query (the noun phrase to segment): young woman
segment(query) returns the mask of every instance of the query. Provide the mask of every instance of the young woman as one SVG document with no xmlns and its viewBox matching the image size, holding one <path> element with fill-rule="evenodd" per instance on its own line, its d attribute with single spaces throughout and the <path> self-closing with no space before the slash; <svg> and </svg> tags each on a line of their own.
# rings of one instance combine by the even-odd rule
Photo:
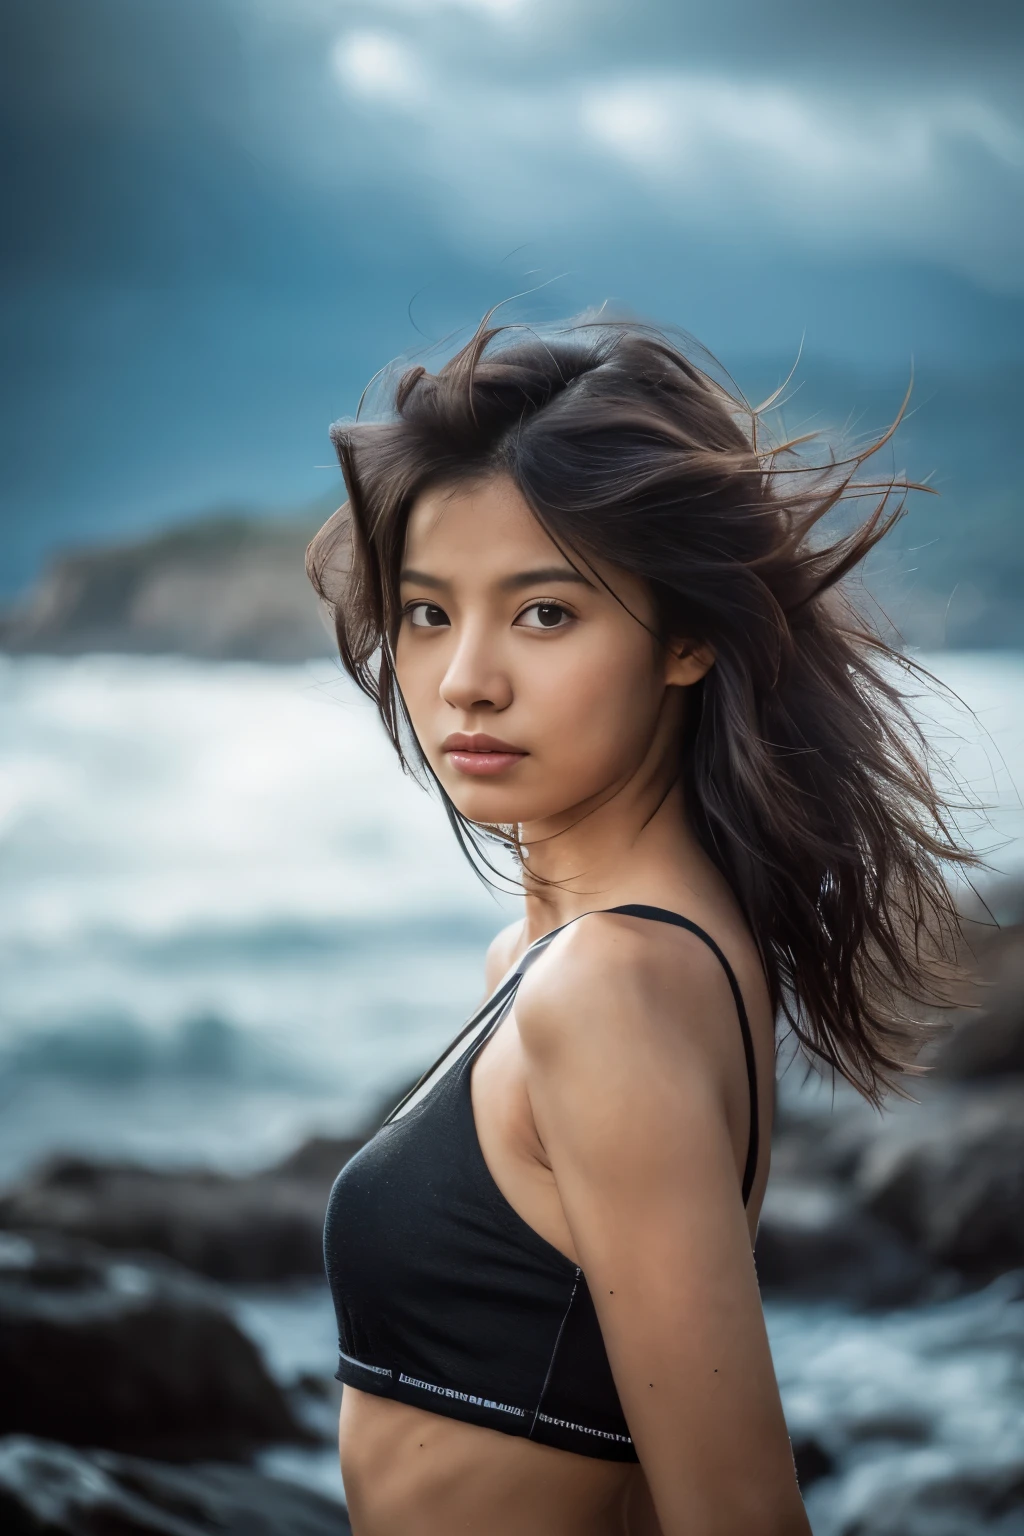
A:
<svg viewBox="0 0 1024 1536">
<path fill-rule="evenodd" d="M 915 1004 L 938 995 L 957 925 L 942 870 L 965 857 L 950 837 L 885 647 L 855 618 L 838 585 L 887 528 L 887 486 L 865 525 L 829 543 L 814 533 L 823 516 L 856 489 L 856 460 L 813 473 L 784 448 L 760 450 L 756 417 L 656 331 L 630 324 L 582 324 L 546 337 L 485 325 L 435 376 L 417 366 L 399 380 L 388 419 L 333 430 L 350 498 L 310 547 L 310 574 L 335 611 L 342 663 L 377 705 L 401 759 L 433 780 L 468 851 L 500 835 L 520 856 L 526 915 L 491 944 L 485 1005 L 338 1179 L 329 1206 L 324 1249 L 340 1327 L 341 1463 L 355 1536 L 796 1536 L 807 1532 L 760 1306 L 752 1249 L 769 1166 L 777 1014 L 811 1054 L 876 1101 L 916 1054 Z"/>
</svg>

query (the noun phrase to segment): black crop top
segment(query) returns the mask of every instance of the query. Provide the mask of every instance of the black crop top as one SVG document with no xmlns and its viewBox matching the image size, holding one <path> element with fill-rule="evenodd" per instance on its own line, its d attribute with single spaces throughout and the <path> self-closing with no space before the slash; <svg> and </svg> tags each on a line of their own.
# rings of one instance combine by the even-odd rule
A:
<svg viewBox="0 0 1024 1536">
<path fill-rule="evenodd" d="M 582 1270 L 524 1221 L 499 1190 L 485 1162 L 477 1137 L 470 1092 L 470 1070 L 477 1052 L 507 1015 L 523 975 L 561 928 L 533 944 L 443 1054 L 338 1176 L 329 1199 L 324 1236 L 325 1262 L 337 1316 L 340 1357 L 337 1378 L 361 1390 L 584 1455 L 619 1461 L 638 1460 L 622 1411 L 591 1297 Z M 758 1105 L 754 1053 L 742 996 L 728 961 L 710 936 L 687 919 L 659 908 L 629 904 L 609 911 L 681 925 L 704 941 L 721 962 L 732 989 L 742 1034 L 750 1092 L 750 1133 L 741 1194 L 745 1205 L 754 1180 L 758 1148 Z"/>
</svg>

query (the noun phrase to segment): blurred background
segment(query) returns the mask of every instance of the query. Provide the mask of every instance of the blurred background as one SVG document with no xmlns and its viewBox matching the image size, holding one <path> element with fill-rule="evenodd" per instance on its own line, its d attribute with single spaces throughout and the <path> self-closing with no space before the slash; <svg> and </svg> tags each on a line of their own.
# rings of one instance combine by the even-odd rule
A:
<svg viewBox="0 0 1024 1536">
<path fill-rule="evenodd" d="M 815 1536 L 1011 1536 L 1024 1530 L 1024 813 L 1024 548 L 1017 450 L 1024 393 L 1024 12 L 1008 3 L 816 5 L 605 0 L 7 0 L 0 22 L 3 211 L 0 520 L 0 1366 L 15 1385 L 0 1410 L 0 1509 L 24 1521 L 48 1497 L 55 1531 L 93 1531 L 114 1510 L 124 1531 L 343 1531 L 334 1449 L 333 1316 L 320 1274 L 319 1227 L 332 1175 L 477 1000 L 484 945 L 515 907 L 481 887 L 459 856 L 438 806 L 401 775 L 370 710 L 341 676 L 301 566 L 305 541 L 343 495 L 326 432 L 393 358 L 444 357 L 497 301 L 508 318 L 544 324 L 603 304 L 692 332 L 756 399 L 793 374 L 779 426 L 851 442 L 890 424 L 913 378 L 910 411 L 880 468 L 930 483 L 873 560 L 867 591 L 947 690 L 920 686 L 920 718 L 971 805 L 963 826 L 991 863 L 972 906 L 981 1008 L 957 1018 L 919 1102 L 881 1120 L 841 1090 L 783 1073 L 775 1170 L 757 1251 L 778 1372 Z"/>
</svg>

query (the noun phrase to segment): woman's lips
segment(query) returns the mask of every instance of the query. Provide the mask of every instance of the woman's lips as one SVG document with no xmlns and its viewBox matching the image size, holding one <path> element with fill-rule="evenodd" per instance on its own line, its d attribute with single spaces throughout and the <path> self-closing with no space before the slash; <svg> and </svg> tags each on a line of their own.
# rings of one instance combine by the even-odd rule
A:
<svg viewBox="0 0 1024 1536">
<path fill-rule="evenodd" d="M 527 755 L 524 751 L 496 738 L 481 734 L 467 735 L 457 733 L 448 737 L 441 746 L 450 763 L 458 772 L 471 776 L 492 776 L 503 772 L 520 761 Z"/>
<path fill-rule="evenodd" d="M 496 775 L 522 760 L 524 753 L 492 753 L 461 751 L 449 751 L 448 760 L 457 771 L 472 776 Z"/>
</svg>

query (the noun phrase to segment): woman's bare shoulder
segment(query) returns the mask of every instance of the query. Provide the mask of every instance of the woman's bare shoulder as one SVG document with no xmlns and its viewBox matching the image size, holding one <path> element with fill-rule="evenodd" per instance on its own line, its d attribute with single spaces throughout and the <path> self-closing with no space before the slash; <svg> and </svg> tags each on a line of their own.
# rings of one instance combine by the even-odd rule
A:
<svg viewBox="0 0 1024 1536">
<path fill-rule="evenodd" d="M 558 1040 L 570 1045 L 575 1034 L 591 1039 L 624 1030 L 631 1048 L 643 1041 L 651 1048 L 662 1038 L 675 1049 L 683 1036 L 694 1046 L 716 1049 L 723 1017 L 736 1014 L 729 978 L 719 958 L 703 939 L 683 927 L 610 912 L 591 913 L 568 926 L 527 973 L 517 996 L 516 1013 L 519 1029 L 539 1049 Z"/>
</svg>

